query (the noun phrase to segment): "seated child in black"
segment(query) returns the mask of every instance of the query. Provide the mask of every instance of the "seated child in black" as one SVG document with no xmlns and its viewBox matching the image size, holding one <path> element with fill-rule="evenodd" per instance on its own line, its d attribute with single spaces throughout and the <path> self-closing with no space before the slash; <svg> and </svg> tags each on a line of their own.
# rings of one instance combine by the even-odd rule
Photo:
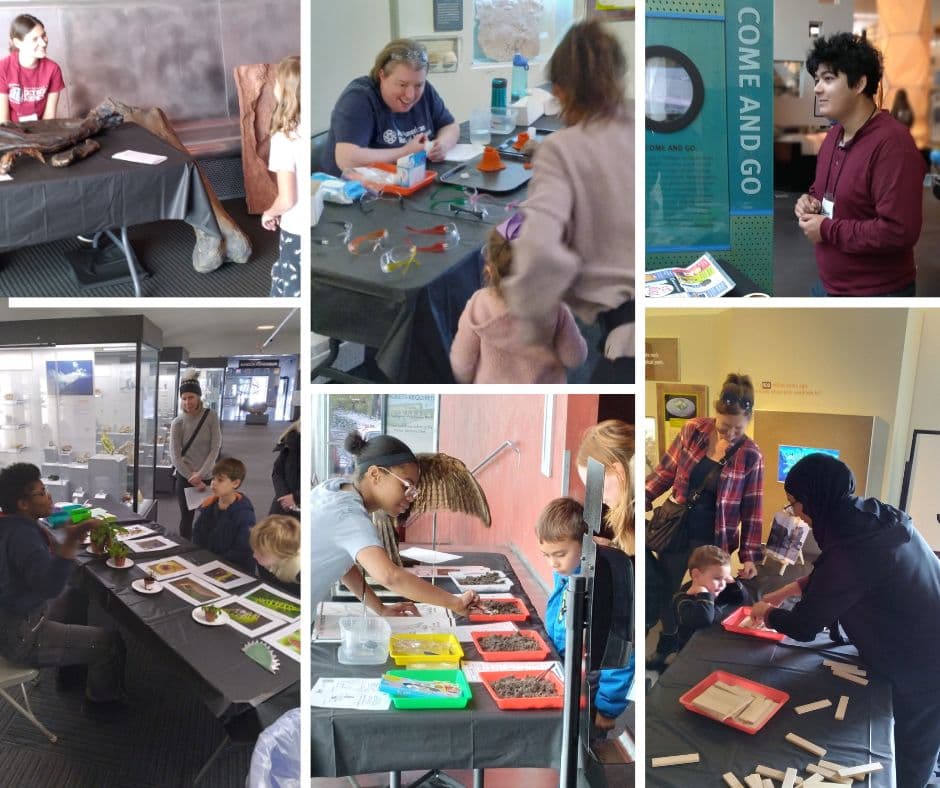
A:
<svg viewBox="0 0 940 788">
<path fill-rule="evenodd" d="M 691 580 L 682 586 L 680 590 L 673 598 L 673 609 L 680 649 L 689 641 L 696 630 L 705 628 L 723 619 L 737 608 L 750 603 L 750 597 L 744 586 L 732 577 L 730 555 L 715 545 L 704 545 L 695 549 L 690 556 L 688 563 Z"/>
</svg>

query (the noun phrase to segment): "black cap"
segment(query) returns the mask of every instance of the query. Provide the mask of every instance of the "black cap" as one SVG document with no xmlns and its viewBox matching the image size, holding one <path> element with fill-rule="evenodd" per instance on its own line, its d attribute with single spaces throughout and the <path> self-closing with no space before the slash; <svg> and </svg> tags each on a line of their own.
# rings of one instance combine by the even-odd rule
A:
<svg viewBox="0 0 940 788">
<path fill-rule="evenodd" d="M 184 381 L 180 384 L 179 391 L 180 395 L 187 393 L 191 393 L 195 394 L 201 398 L 202 392 L 198 380 L 194 379 L 189 379 Z"/>
</svg>

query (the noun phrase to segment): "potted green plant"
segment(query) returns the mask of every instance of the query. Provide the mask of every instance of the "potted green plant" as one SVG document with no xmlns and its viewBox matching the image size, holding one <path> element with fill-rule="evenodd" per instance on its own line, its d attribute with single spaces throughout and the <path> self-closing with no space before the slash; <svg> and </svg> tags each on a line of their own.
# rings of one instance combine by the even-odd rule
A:
<svg viewBox="0 0 940 788">
<path fill-rule="evenodd" d="M 202 608 L 207 623 L 214 623 L 221 611 L 219 608 L 213 605 L 204 605 Z"/>
<path fill-rule="evenodd" d="M 126 529 L 119 527 L 113 522 L 99 522 L 92 530 L 90 534 L 91 543 L 93 552 L 103 555 L 109 553 L 109 549 L 117 534 L 123 534 L 127 532 Z"/>
<path fill-rule="evenodd" d="M 156 578 L 151 571 L 147 575 L 144 579 L 144 588 L 148 591 L 152 589 L 156 581 Z"/>
<path fill-rule="evenodd" d="M 121 542 L 117 540 L 112 540 L 108 548 L 108 553 L 115 567 L 123 567 L 127 559 L 128 553 L 128 548 Z"/>
</svg>

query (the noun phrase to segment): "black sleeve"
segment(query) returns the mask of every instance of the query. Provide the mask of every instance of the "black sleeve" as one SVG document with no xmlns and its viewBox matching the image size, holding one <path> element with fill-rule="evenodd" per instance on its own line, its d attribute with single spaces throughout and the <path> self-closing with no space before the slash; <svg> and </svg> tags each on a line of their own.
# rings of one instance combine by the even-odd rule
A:
<svg viewBox="0 0 940 788">
<path fill-rule="evenodd" d="M 292 492 L 288 484 L 285 473 L 285 468 L 287 448 L 282 446 L 274 463 L 272 471 L 272 480 L 275 492 L 275 497 L 279 498 Z"/>
<path fill-rule="evenodd" d="M 858 569 L 836 551 L 827 556 L 823 554 L 817 561 L 804 590 L 800 601 L 789 611 L 776 608 L 768 613 L 766 625 L 798 641 L 811 641 L 822 629 L 838 619 L 864 596 L 865 591 Z"/>
<path fill-rule="evenodd" d="M 706 591 L 695 595 L 685 594 L 678 594 L 674 599 L 676 621 L 680 626 L 692 629 L 698 629 L 707 627 L 713 624 L 716 616 L 715 597 Z"/>
</svg>

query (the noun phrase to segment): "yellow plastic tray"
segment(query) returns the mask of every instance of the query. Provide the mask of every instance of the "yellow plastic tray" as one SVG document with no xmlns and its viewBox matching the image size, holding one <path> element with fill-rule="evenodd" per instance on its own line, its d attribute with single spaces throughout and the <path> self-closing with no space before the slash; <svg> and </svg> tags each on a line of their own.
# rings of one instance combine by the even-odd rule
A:
<svg viewBox="0 0 940 788">
<path fill-rule="evenodd" d="M 464 656 L 463 650 L 457 638 L 452 634 L 402 633 L 393 633 L 390 639 L 389 652 L 392 659 L 399 665 L 405 666 L 417 663 L 458 663 Z M 416 649 L 407 648 L 407 643 L 417 643 L 427 646 L 422 653 L 415 653 Z"/>
</svg>

